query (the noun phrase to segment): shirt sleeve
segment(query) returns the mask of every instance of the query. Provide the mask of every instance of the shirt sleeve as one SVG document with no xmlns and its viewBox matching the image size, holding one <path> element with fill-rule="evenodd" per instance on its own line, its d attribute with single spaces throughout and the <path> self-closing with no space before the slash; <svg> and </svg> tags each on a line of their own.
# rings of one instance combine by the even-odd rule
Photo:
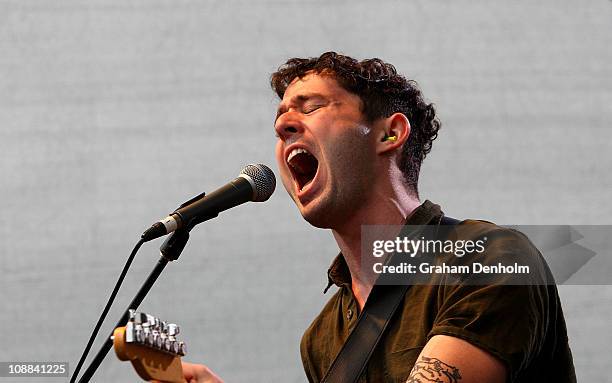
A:
<svg viewBox="0 0 612 383">
<path fill-rule="evenodd" d="M 428 336 L 447 335 L 465 340 L 497 357 L 506 364 L 511 382 L 524 369 L 528 366 L 543 345 L 549 321 L 549 304 L 556 297 L 550 297 L 547 284 L 549 272 L 541 255 L 525 236 L 518 232 L 493 226 L 486 229 L 487 244 L 483 253 L 469 262 L 476 261 L 484 265 L 513 264 L 530 265 L 530 275 L 501 274 L 483 284 L 482 276 L 472 274 L 457 284 L 441 286 L 438 295 L 438 308 L 433 327 Z"/>
</svg>

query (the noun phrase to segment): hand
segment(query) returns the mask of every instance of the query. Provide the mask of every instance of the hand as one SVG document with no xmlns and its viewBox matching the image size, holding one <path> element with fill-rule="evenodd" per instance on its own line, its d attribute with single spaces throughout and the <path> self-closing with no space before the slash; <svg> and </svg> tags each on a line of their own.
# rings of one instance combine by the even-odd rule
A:
<svg viewBox="0 0 612 383">
<path fill-rule="evenodd" d="M 183 373 L 185 380 L 189 383 L 223 383 L 223 380 L 218 376 L 209 368 L 207 366 L 200 364 L 189 363 L 181 361 L 182 365 Z"/>
</svg>

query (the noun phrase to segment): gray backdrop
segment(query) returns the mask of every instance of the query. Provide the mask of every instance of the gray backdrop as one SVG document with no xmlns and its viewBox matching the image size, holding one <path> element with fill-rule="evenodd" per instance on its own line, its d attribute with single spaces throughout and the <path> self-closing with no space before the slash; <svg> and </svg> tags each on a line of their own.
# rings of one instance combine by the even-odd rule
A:
<svg viewBox="0 0 612 383">
<path fill-rule="evenodd" d="M 74 366 L 131 248 L 146 227 L 193 195 L 216 188 L 236 176 L 245 163 L 262 162 L 276 169 L 273 157 L 275 98 L 268 85 L 270 73 L 289 57 L 317 55 L 331 49 L 362 58 L 379 57 L 394 63 L 399 71 L 419 82 L 427 98 L 436 103 L 444 128 L 421 172 L 421 195 L 440 204 L 451 216 L 479 218 L 510 224 L 609 224 L 612 211 L 609 201 L 611 157 L 611 1 L 430 2 L 216 1 L 40 1 L 0 2 L 0 43 L 1 259 L 0 361 L 68 361 Z M 169 266 L 140 308 L 181 324 L 189 346 L 189 360 L 207 363 L 229 382 L 265 381 L 304 382 L 298 347 L 301 334 L 328 297 L 322 295 L 328 265 L 337 249 L 329 232 L 312 228 L 304 222 L 281 186 L 269 202 L 239 207 L 196 229 L 181 259 Z M 612 289 L 608 286 L 560 286 L 579 381 L 606 381 L 611 335 L 608 324 L 612 309 Z M 143 246 L 101 333 L 105 336 L 157 260 L 160 241 Z M 137 381 L 131 367 L 110 353 L 93 380 L 101 382 Z"/>
</svg>

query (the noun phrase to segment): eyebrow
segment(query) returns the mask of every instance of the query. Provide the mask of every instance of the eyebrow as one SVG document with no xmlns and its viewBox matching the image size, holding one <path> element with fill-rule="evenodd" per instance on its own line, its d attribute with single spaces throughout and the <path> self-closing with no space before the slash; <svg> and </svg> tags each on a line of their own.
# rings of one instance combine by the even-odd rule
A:
<svg viewBox="0 0 612 383">
<path fill-rule="evenodd" d="M 318 93 L 308 93 L 306 94 L 300 94 L 293 97 L 288 103 L 288 105 L 302 105 L 308 101 L 312 99 L 326 99 L 325 95 Z M 276 116 L 275 121 L 284 113 L 288 110 L 288 106 L 281 103 L 278 108 Z"/>
</svg>

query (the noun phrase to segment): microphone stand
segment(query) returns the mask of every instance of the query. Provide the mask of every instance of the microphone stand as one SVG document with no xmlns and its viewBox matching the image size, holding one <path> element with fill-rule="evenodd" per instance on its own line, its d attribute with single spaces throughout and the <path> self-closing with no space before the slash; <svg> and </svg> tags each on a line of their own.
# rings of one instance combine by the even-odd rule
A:
<svg viewBox="0 0 612 383">
<path fill-rule="evenodd" d="M 186 226 L 172 233 L 160 247 L 161 256 L 157 264 L 139 290 L 115 327 L 125 326 L 129 318 L 129 310 L 136 310 L 160 275 L 169 261 L 177 260 L 186 245 L 189 238 L 189 232 L 196 224 L 215 217 L 219 214 L 215 214 L 211 216 L 200 217 L 195 219 Z M 113 334 L 112 331 L 78 382 L 83 383 L 89 382 L 94 373 L 102 362 L 113 345 L 111 338 Z"/>
</svg>

